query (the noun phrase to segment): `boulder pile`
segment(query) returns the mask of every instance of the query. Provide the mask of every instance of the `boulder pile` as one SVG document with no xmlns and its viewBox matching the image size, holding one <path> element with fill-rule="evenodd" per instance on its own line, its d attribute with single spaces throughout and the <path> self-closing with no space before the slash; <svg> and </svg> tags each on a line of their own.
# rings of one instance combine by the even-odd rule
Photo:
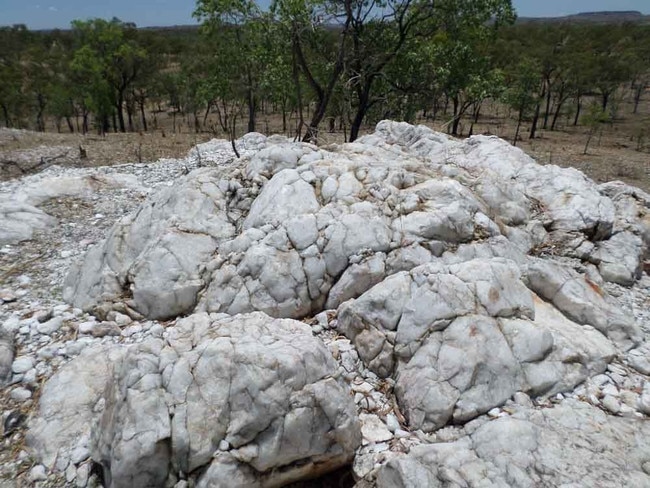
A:
<svg viewBox="0 0 650 488">
<path fill-rule="evenodd" d="M 95 337 L 118 337 L 138 323 L 157 324 L 157 331 L 128 346 L 117 340 L 91 346 L 53 375 L 41 390 L 38 411 L 31 416 L 27 441 L 47 469 L 63 471 L 79 464 L 79 452 L 94 463 L 96 475 L 108 487 L 151 486 L 282 486 L 351 465 L 357 487 L 486 486 L 650 486 L 650 451 L 646 443 L 650 397 L 647 315 L 627 306 L 633 299 L 648 304 L 650 280 L 643 270 L 650 256 L 650 195 L 619 182 L 598 185 L 576 170 L 538 164 L 520 150 L 495 137 L 477 136 L 460 142 L 422 126 L 385 121 L 355 143 L 322 147 L 252 133 L 239 140 L 242 159 L 218 159 L 151 193 L 137 209 L 115 222 L 106 237 L 75 262 L 63 284 L 63 298 L 81 314 L 97 318 L 76 332 Z M 11 377 L 9 362 L 0 358 L 0 380 Z M 123 176 L 120 185 L 140 189 L 137 182 Z M 210 145 L 198 148 L 205 163 Z"/>
</svg>

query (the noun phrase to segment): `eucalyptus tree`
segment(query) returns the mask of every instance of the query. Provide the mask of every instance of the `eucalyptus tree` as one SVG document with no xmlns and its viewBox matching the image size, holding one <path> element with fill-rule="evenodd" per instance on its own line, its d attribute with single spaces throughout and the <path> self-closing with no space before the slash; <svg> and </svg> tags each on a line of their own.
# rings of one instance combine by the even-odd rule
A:
<svg viewBox="0 0 650 488">
<path fill-rule="evenodd" d="M 231 94 L 240 93 L 245 100 L 248 111 L 248 132 L 256 131 L 256 116 L 259 100 L 260 82 L 263 77 L 268 60 L 266 55 L 267 29 L 265 25 L 269 19 L 254 0 L 198 0 L 194 15 L 202 24 L 202 33 L 213 42 L 214 55 L 219 61 L 221 73 L 214 73 L 221 78 L 216 84 Z"/>
<path fill-rule="evenodd" d="M 135 36 L 135 27 L 131 24 L 126 24 L 117 19 L 109 21 L 101 19 L 94 19 L 87 21 L 75 20 L 72 24 L 78 47 L 74 52 L 71 67 L 78 77 L 88 85 L 84 97 L 100 120 L 100 126 L 103 131 L 107 131 L 109 116 L 116 115 L 119 130 L 125 133 L 124 104 L 128 93 L 139 74 L 141 66 L 147 56 L 146 51 L 139 45 Z"/>
<path fill-rule="evenodd" d="M 517 123 L 513 143 L 516 147 L 523 119 L 528 115 L 538 106 L 539 101 L 537 89 L 539 83 L 541 68 L 538 61 L 532 58 L 522 58 L 508 75 L 506 81 L 507 88 L 503 94 L 503 101 L 517 112 Z"/>
<path fill-rule="evenodd" d="M 349 68 L 347 76 L 355 91 L 354 115 L 351 126 L 350 140 L 357 139 L 364 118 L 372 106 L 382 100 L 382 95 L 373 90 L 377 82 L 390 71 L 390 67 L 417 45 L 412 41 L 423 38 L 434 38 L 440 33 L 448 34 L 448 46 L 453 46 L 460 59 L 454 66 L 453 75 L 461 78 L 463 65 L 467 64 L 470 57 L 464 54 L 470 51 L 469 40 L 464 45 L 462 40 L 487 34 L 503 24 L 514 21 L 514 12 L 510 0 L 383 0 L 379 1 L 344 1 L 347 21 L 350 26 L 351 47 L 347 64 Z M 451 77 L 451 68 L 448 72 Z"/>
<path fill-rule="evenodd" d="M 7 127 L 21 126 L 21 122 L 27 111 L 27 98 L 24 91 L 24 76 L 22 66 L 22 55 L 28 48 L 31 42 L 32 35 L 24 25 L 15 25 L 10 27 L 0 27 L 0 44 L 2 48 L 0 52 L 0 107 L 2 118 Z"/>
</svg>

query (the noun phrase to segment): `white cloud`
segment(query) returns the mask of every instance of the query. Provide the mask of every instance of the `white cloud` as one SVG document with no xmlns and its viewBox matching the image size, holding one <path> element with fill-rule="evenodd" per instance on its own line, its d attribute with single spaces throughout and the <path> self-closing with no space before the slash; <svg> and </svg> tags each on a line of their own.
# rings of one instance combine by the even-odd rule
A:
<svg viewBox="0 0 650 488">
<path fill-rule="evenodd" d="M 56 7 L 52 6 L 51 5 L 48 9 L 48 10 L 53 12 L 57 12 L 59 10 Z"/>
</svg>

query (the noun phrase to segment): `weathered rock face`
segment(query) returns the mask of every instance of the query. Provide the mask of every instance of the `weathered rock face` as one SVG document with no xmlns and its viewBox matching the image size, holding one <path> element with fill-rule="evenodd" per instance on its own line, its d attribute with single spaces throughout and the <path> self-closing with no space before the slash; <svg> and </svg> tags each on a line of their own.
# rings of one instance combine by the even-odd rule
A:
<svg viewBox="0 0 650 488">
<path fill-rule="evenodd" d="M 51 468 L 57 467 L 61 471 L 67 467 L 75 450 L 83 450 L 87 453 L 90 440 L 91 425 L 100 410 L 103 397 L 112 364 L 120 359 L 123 352 L 118 348 L 95 347 L 88 349 L 58 372 L 45 384 L 39 400 L 39 413 L 31 422 L 27 442 L 38 454 L 42 463 Z"/>
<path fill-rule="evenodd" d="M 308 325 L 290 320 L 273 319 L 261 313 L 212 319 L 208 314 L 196 314 L 179 321 L 175 327 L 168 329 L 167 340 L 153 339 L 131 347 L 112 349 L 110 354 L 99 355 L 90 369 L 88 355 L 84 355 L 63 368 L 47 385 L 40 400 L 40 416 L 33 422 L 29 443 L 40 452 L 44 463 L 50 465 L 77 447 L 75 443 L 86 441 L 93 459 L 104 467 L 106 487 L 159 486 L 176 481 L 180 473 L 192 473 L 199 486 L 274 486 L 335 469 L 350 462 L 361 439 L 356 410 L 347 389 L 335 379 L 336 363 L 324 345 L 314 338 Z M 101 397 L 103 406 L 95 406 Z"/>
<path fill-rule="evenodd" d="M 194 171 L 175 186 L 152 197 L 139 211 L 116 224 L 107 240 L 88 254 L 84 263 L 70 274 L 65 287 L 65 298 L 84 309 L 123 299 L 139 313 L 152 318 L 165 318 L 197 310 L 235 314 L 260 310 L 277 317 L 299 318 L 354 298 L 396 271 L 408 270 L 446 252 L 453 254 L 459 244 L 503 235 L 511 247 L 501 257 L 518 259 L 515 249 L 523 253 L 550 244 L 566 255 L 589 257 L 607 280 L 630 285 L 639 274 L 648 245 L 647 219 L 638 211 L 648 203 L 630 189 L 612 186 L 599 188 L 577 171 L 538 165 L 521 151 L 496 138 L 476 137 L 460 143 L 422 127 L 382 122 L 375 133 L 352 144 L 326 150 L 276 137 L 247 136 L 258 150 L 240 164 Z"/>
<path fill-rule="evenodd" d="M 517 391 L 524 391 L 534 395 L 549 394 L 569 389 L 592 375 L 603 371 L 616 352 L 611 342 L 591 327 L 582 327 L 564 316 L 526 288 L 513 261 L 497 258 L 477 259 L 449 265 L 431 263 L 391 276 L 355 300 L 349 301 L 340 307 L 339 328 L 352 340 L 365 363 L 380 376 L 397 375 L 396 392 L 412 427 L 430 431 L 443 426 L 451 420 L 463 422 L 502 404 Z M 602 312 L 604 329 L 609 317 L 606 308 Z"/>
<path fill-rule="evenodd" d="M 36 231 L 44 231 L 57 224 L 57 220 L 36 207 L 53 198 L 68 197 L 85 197 L 100 189 L 107 188 L 135 188 L 139 186 L 137 179 L 131 175 L 113 174 L 115 175 L 99 175 L 79 177 L 57 177 L 44 179 L 34 183 L 29 183 L 23 186 L 16 192 L 10 195 L 0 195 L 0 245 L 12 244 L 31 239 Z"/>
<path fill-rule="evenodd" d="M 254 137 L 257 151 L 239 165 L 197 170 L 149 200 L 139 211 L 116 224 L 107 240 L 89 252 L 83 263 L 67 277 L 65 297 L 85 310 L 123 300 L 133 312 L 157 319 L 198 311 L 234 314 L 262 311 L 274 317 L 302 318 L 328 308 L 339 308 L 340 330 L 352 340 L 361 358 L 377 375 L 397 377 L 397 394 L 413 427 L 432 430 L 452 420 L 463 422 L 498 405 L 520 390 L 536 395 L 562 391 L 603 370 L 618 349 L 630 349 L 640 341 L 639 327 L 619 309 L 593 280 L 601 279 L 594 267 L 589 278 L 553 260 L 528 256 L 551 248 L 556 255 L 581 256 L 598 267 L 604 279 L 624 284 L 633 284 L 648 248 L 645 196 L 623 186 L 597 186 L 578 171 L 538 165 L 523 152 L 494 137 L 475 137 L 459 143 L 423 127 L 382 121 L 375 133 L 350 144 L 326 150 L 277 138 Z"/>
<path fill-rule="evenodd" d="M 52 225 L 56 225 L 56 219 L 48 215 L 41 210 L 33 206 L 23 202 L 5 201 L 0 201 L 0 245 L 11 244 L 30 239 L 36 230 L 43 230 Z"/>
<path fill-rule="evenodd" d="M 580 401 L 568 401 L 560 407 L 542 410 L 522 409 L 511 416 L 484 423 L 468 436 L 454 442 L 447 442 L 416 447 L 408 454 L 387 463 L 380 471 L 377 482 L 378 488 L 407 488 L 457 486 L 480 487 L 586 486 L 618 487 L 622 486 L 639 487 L 650 485 L 650 476 L 647 464 L 650 457 L 650 448 L 645 440 L 650 433 L 650 425 L 647 421 L 616 418 L 607 415 L 600 410 Z"/>
</svg>

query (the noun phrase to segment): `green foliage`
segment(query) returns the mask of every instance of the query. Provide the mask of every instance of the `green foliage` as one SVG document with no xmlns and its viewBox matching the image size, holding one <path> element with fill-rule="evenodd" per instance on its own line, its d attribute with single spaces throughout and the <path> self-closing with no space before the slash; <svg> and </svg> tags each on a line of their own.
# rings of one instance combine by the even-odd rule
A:
<svg viewBox="0 0 650 488">
<path fill-rule="evenodd" d="M 76 40 L 77 48 L 74 52 L 70 66 L 73 74 L 81 82 L 83 103 L 96 115 L 101 130 L 107 131 L 109 118 L 115 113 L 119 120 L 119 128 L 123 133 L 125 129 L 123 107 L 128 91 L 138 76 L 141 65 L 147 57 L 147 52 L 140 46 L 135 38 L 135 30 L 130 24 L 126 24 L 117 19 L 110 20 L 94 19 L 87 21 L 73 21 L 73 30 Z"/>
<path fill-rule="evenodd" d="M 209 129 L 208 116 L 217 114 L 221 129 L 234 137 L 237 123 L 248 119 L 248 130 L 254 130 L 262 107 L 282 113 L 285 131 L 295 130 L 316 141 L 322 120 L 336 121 L 354 140 L 361 126 L 387 117 L 415 122 L 422 114 L 446 124 L 452 134 L 463 133 L 462 119 L 478 120 L 482 105 L 491 98 L 507 105 L 516 115 L 519 128 L 531 121 L 531 138 L 537 125 L 555 131 L 569 116 L 592 131 L 593 100 L 612 123 L 617 122 L 623 97 L 630 97 L 636 111 L 650 84 L 650 26 L 630 25 L 534 24 L 512 25 L 515 15 L 510 0 L 274 0 L 265 11 L 254 0 L 198 0 L 194 14 L 202 28 L 143 30 L 117 19 L 74 21 L 71 31 L 29 32 L 24 26 L 0 27 L 0 124 L 43 130 L 49 122 L 72 131 L 94 122 L 98 130 L 140 130 L 147 127 L 146 113 L 153 107 L 190 117 L 197 131 Z M 295 127 L 288 129 L 287 115 L 292 113 Z"/>
</svg>

